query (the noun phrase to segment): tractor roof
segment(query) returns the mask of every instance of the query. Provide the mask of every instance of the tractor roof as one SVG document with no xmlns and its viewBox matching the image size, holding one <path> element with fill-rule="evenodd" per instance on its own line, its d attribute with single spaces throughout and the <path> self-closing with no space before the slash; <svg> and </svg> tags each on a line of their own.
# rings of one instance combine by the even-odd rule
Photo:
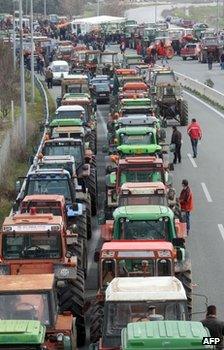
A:
<svg viewBox="0 0 224 350">
<path fill-rule="evenodd" d="M 46 140 L 44 144 L 44 145 L 49 144 L 60 144 L 58 145 L 65 143 L 67 145 L 69 143 L 71 143 L 71 145 L 76 144 L 82 144 L 82 140 L 78 139 L 70 138 L 57 138 L 55 139 Z"/>
<path fill-rule="evenodd" d="M 173 251 L 174 249 L 172 243 L 165 241 L 110 241 L 112 242 L 107 242 L 102 245 L 101 251 L 145 251 L 143 252 L 148 251 L 160 250 L 165 251 L 163 250 Z M 133 252 L 133 256 L 134 258 L 134 254 Z"/>
<path fill-rule="evenodd" d="M 115 72 L 117 75 L 137 75 L 137 73 L 136 69 L 130 69 L 122 68 L 118 68 L 120 69 L 116 69 Z"/>
<path fill-rule="evenodd" d="M 30 320 L 0 320 L 0 348 L 9 349 L 10 344 L 13 350 L 15 346 L 24 345 L 23 348 L 29 349 L 27 348 L 33 349 L 35 345 L 40 345 L 44 343 L 45 335 L 45 327 L 40 321 Z M 20 349 L 20 347 L 17 348 Z"/>
<path fill-rule="evenodd" d="M 112 301 L 116 302 L 127 301 L 154 301 L 177 300 L 186 300 L 186 294 L 183 286 L 181 282 L 175 277 L 127 277 L 123 278 L 114 278 L 107 288 L 106 291 L 106 301 Z"/>
<path fill-rule="evenodd" d="M 135 98 L 131 99 L 122 99 L 121 102 L 122 106 L 126 106 L 124 107 L 131 106 L 151 106 L 152 102 L 150 98 L 140 98 L 136 99 Z"/>
<path fill-rule="evenodd" d="M 147 350 L 160 349 L 164 348 L 164 344 L 168 344 L 169 349 L 176 350 L 184 350 L 189 349 L 195 350 L 212 349 L 214 346 L 209 347 L 202 345 L 202 341 L 203 337 L 209 337 L 210 334 L 207 328 L 205 328 L 201 322 L 189 321 L 154 321 L 152 322 L 141 322 L 129 323 L 126 328 L 122 331 L 121 341 L 123 350 L 128 350 L 136 349 L 141 343 L 141 348 Z"/>
<path fill-rule="evenodd" d="M 3 232 L 12 233 L 13 231 L 20 232 L 37 232 L 50 231 L 52 230 L 52 226 L 59 226 L 63 225 L 63 221 L 61 216 L 55 216 L 51 213 L 44 214 L 40 213 L 37 213 L 34 209 L 36 208 L 31 208 L 30 213 L 16 214 L 12 216 L 6 217 L 3 223 Z"/>
<path fill-rule="evenodd" d="M 125 116 L 118 119 L 117 122 L 118 125 L 121 126 L 131 125 L 135 126 L 149 125 L 153 125 L 153 124 L 158 122 L 158 120 L 156 117 L 152 116 L 148 116 L 144 114 L 136 114 L 132 115 L 125 115 Z"/>
<path fill-rule="evenodd" d="M 72 85 L 73 81 L 75 83 L 80 81 L 87 82 L 88 80 L 88 76 L 84 74 L 69 74 L 69 75 L 63 78 L 62 83 L 67 83 L 65 84 L 71 83 Z"/>
<path fill-rule="evenodd" d="M 128 59 L 128 58 L 132 59 L 130 58 L 141 58 L 142 60 L 142 56 L 137 54 L 126 54 L 125 53 L 124 58 Z"/>
<path fill-rule="evenodd" d="M 113 211 L 113 216 L 115 220 L 119 220 L 121 218 L 125 218 L 129 220 L 160 220 L 158 219 L 165 217 L 169 217 L 172 221 L 174 217 L 174 215 L 173 211 L 169 208 L 170 207 L 155 205 L 131 205 L 127 206 L 123 206 L 116 208 L 114 212 Z"/>
<path fill-rule="evenodd" d="M 0 293 L 15 292 L 22 292 L 20 293 L 27 292 L 41 292 L 49 290 L 52 290 L 54 283 L 54 274 L 40 274 L 42 275 L 35 274 L 33 275 L 26 274 L 22 275 L 0 275 Z"/>
<path fill-rule="evenodd" d="M 49 195 L 45 194 L 37 195 L 39 194 L 35 194 L 33 195 L 29 195 L 24 198 L 22 202 L 22 203 L 33 202 L 60 202 L 63 206 L 65 203 L 65 199 L 63 195 L 55 195 L 51 194 Z"/>
<path fill-rule="evenodd" d="M 130 195 L 128 194 L 135 195 L 141 194 L 143 195 L 152 194 L 152 189 L 153 191 L 158 190 L 162 191 L 164 192 L 160 194 L 165 194 L 165 185 L 161 182 L 144 182 L 140 183 L 125 182 L 121 187 L 121 193 L 125 195 L 125 194 Z"/>
<path fill-rule="evenodd" d="M 123 155 L 127 155 L 125 156 L 132 155 L 138 155 L 136 156 L 142 155 L 146 155 L 155 154 L 156 152 L 160 152 L 162 148 L 160 147 L 162 146 L 155 144 L 157 143 L 147 144 L 143 144 L 139 143 L 134 145 L 130 144 L 126 145 L 127 144 L 123 144 L 117 147 L 117 150 Z"/>
<path fill-rule="evenodd" d="M 45 156 L 38 161 L 38 165 L 42 163 L 71 163 L 75 163 L 75 159 L 74 156 L 66 155 L 59 155 L 53 156 L 54 155 L 50 156 Z"/>
<path fill-rule="evenodd" d="M 144 156 L 142 157 L 128 157 L 119 160 L 119 166 L 126 165 L 140 165 L 142 164 L 151 165 L 155 164 L 156 166 L 156 167 L 160 168 L 163 166 L 163 162 L 161 158 L 158 158 L 154 156 Z"/>
<path fill-rule="evenodd" d="M 83 123 L 81 119 L 77 118 L 64 118 L 62 119 L 55 119 L 51 121 L 50 126 L 51 127 L 56 127 L 73 126 L 82 126 Z"/>
<path fill-rule="evenodd" d="M 145 135 L 149 133 L 157 134 L 155 128 L 146 127 L 142 126 L 138 126 L 134 127 L 130 126 L 132 127 L 127 127 L 118 129 L 116 132 L 117 135 L 123 134 L 130 135 Z"/>
<path fill-rule="evenodd" d="M 81 104 L 82 103 L 89 104 L 90 102 L 90 97 L 88 96 L 74 96 L 77 94 L 70 93 L 66 93 L 63 97 L 62 102 L 71 100 Z"/>
<path fill-rule="evenodd" d="M 62 125 L 59 126 L 54 128 L 54 132 L 57 133 L 68 133 L 79 134 L 83 134 L 80 136 L 84 136 L 85 132 L 85 131 L 84 127 L 80 126 L 60 126 Z"/>
<path fill-rule="evenodd" d="M 125 83 L 123 87 L 124 92 L 126 90 L 144 90 L 144 91 L 148 90 L 148 86 L 143 82 L 127 82 L 129 83 Z"/>
<path fill-rule="evenodd" d="M 67 111 L 85 111 L 83 107 L 78 105 L 64 105 L 59 107 L 58 107 L 56 111 L 56 115 L 58 112 Z"/>
</svg>

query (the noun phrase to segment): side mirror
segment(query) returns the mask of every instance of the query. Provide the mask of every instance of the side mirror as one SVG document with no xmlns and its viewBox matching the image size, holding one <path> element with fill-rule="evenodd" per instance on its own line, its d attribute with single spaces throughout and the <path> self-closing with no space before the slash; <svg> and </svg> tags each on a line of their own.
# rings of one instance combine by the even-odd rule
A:
<svg viewBox="0 0 224 350">
<path fill-rule="evenodd" d="M 62 98 L 61 97 L 57 97 L 56 100 L 57 107 L 60 107 L 62 102 Z"/>
<path fill-rule="evenodd" d="M 100 258 L 100 252 L 99 251 L 95 251 L 94 256 L 94 262 L 97 262 L 95 263 L 99 262 Z"/>
<path fill-rule="evenodd" d="M 78 206 L 78 202 L 77 204 L 76 202 L 72 204 L 72 208 L 74 211 L 78 211 L 79 207 Z"/>
<path fill-rule="evenodd" d="M 105 224 L 106 220 L 105 215 L 103 211 L 102 211 L 99 213 L 98 220 L 99 225 L 101 225 Z"/>
<path fill-rule="evenodd" d="M 176 251 L 177 253 L 177 261 L 183 261 L 184 257 L 184 254 L 182 248 L 179 247 L 178 246 Z"/>
<path fill-rule="evenodd" d="M 22 184 L 20 180 L 18 180 L 17 182 L 16 180 L 15 189 L 17 194 L 19 194 L 20 190 L 21 190 Z"/>
<path fill-rule="evenodd" d="M 176 247 L 184 248 L 184 246 L 185 240 L 182 238 L 175 238 L 172 240 L 172 244 Z"/>
<path fill-rule="evenodd" d="M 29 165 L 31 166 L 32 165 L 34 160 L 34 156 L 33 155 L 29 157 Z"/>
</svg>

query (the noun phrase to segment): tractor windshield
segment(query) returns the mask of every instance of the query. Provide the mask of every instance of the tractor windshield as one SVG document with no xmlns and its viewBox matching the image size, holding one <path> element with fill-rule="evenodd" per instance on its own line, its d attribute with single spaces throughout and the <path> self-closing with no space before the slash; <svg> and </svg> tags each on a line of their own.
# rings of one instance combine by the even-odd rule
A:
<svg viewBox="0 0 224 350">
<path fill-rule="evenodd" d="M 155 301 L 147 302 L 143 302 L 139 301 L 137 302 L 107 302 L 106 306 L 103 329 L 103 343 L 105 347 L 120 346 L 121 344 L 121 330 L 126 327 L 128 323 L 149 321 L 155 315 L 161 315 L 164 320 L 181 320 L 185 319 L 184 314 L 185 311 L 184 302 L 167 301 L 161 302 Z"/>
<path fill-rule="evenodd" d="M 67 178 L 63 179 L 63 178 L 59 179 L 55 178 L 56 179 L 52 178 L 47 179 L 39 177 L 35 177 L 29 179 L 27 191 L 26 195 L 41 194 L 59 194 L 64 196 L 66 201 L 66 202 L 71 201 L 71 193 L 69 185 L 68 180 Z"/>
<path fill-rule="evenodd" d="M 159 171 L 151 170 L 128 169 L 130 170 L 125 170 L 121 172 L 120 177 L 120 184 L 122 185 L 127 182 L 158 182 L 162 181 L 163 183 L 161 172 Z"/>
<path fill-rule="evenodd" d="M 136 205 L 162 205 L 166 206 L 167 205 L 166 200 L 164 195 L 159 195 L 155 194 L 151 195 L 145 195 L 141 194 L 141 195 L 120 196 L 119 199 L 119 206 Z"/>
<path fill-rule="evenodd" d="M 84 123 L 86 121 L 85 112 L 85 110 L 80 110 L 74 111 L 75 110 L 71 111 L 60 111 L 55 114 L 56 118 L 59 119 L 83 119 Z"/>
<path fill-rule="evenodd" d="M 127 240 L 131 240 L 135 239 L 136 240 L 156 240 L 154 239 L 161 240 L 169 240 L 169 230 L 168 219 L 165 218 L 161 220 L 131 220 L 129 221 L 122 219 L 121 220 L 122 238 Z"/>
<path fill-rule="evenodd" d="M 146 145 L 150 144 L 155 143 L 155 141 L 153 137 L 153 133 L 148 133 L 144 135 L 129 135 L 121 134 L 120 137 L 120 144 L 129 145 Z"/>
<path fill-rule="evenodd" d="M 34 294 L 21 294 L 17 293 L 8 294 L 0 294 L 0 316 L 1 320 L 38 320 L 42 322 L 46 326 L 50 325 L 50 315 L 48 301 L 48 293 Z"/>
<path fill-rule="evenodd" d="M 44 169 L 64 169 L 69 172 L 71 176 L 73 175 L 74 171 L 74 164 L 73 162 L 61 163 L 53 163 L 55 162 L 49 163 L 51 162 L 47 163 L 41 162 L 39 163 L 38 164 L 39 168 Z"/>
<path fill-rule="evenodd" d="M 62 143 L 56 143 L 54 144 L 50 143 L 46 143 L 44 149 L 44 155 L 49 156 L 60 156 L 69 155 L 74 157 L 77 164 L 80 165 L 82 162 L 82 150 L 81 145 L 72 145 L 64 143 L 60 142 Z"/>
<path fill-rule="evenodd" d="M 3 258 L 12 260 L 22 259 L 24 260 L 29 259 L 59 259 L 61 256 L 61 246 L 60 233 L 58 232 L 47 231 L 44 233 L 19 233 L 3 234 Z"/>
</svg>

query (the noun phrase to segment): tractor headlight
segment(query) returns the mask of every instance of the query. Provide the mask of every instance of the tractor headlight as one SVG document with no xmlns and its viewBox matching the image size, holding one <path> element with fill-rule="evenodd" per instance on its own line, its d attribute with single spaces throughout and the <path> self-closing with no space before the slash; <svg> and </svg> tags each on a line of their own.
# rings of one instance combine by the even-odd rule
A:
<svg viewBox="0 0 224 350">
<path fill-rule="evenodd" d="M 10 273 L 10 266 L 6 265 L 0 265 L 0 275 L 9 275 Z"/>
</svg>

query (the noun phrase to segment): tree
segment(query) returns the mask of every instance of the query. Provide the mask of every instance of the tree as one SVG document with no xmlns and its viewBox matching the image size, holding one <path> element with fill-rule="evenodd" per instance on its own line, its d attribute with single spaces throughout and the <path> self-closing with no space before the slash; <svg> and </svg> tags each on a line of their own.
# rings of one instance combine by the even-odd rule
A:
<svg viewBox="0 0 224 350">
<path fill-rule="evenodd" d="M 17 86 L 19 86 L 15 83 L 18 82 L 18 75 L 14 72 L 13 67 L 13 62 L 12 51 L 10 47 L 10 45 L 4 44 L 1 40 L 0 43 L 0 78 L 1 76 L 0 83 L 0 102 L 2 117 L 4 119 L 7 117 L 10 109 L 11 104 L 11 100 L 17 101 L 18 97 L 18 93 Z"/>
<path fill-rule="evenodd" d="M 105 15 L 118 16 L 123 16 L 126 9 L 125 2 L 121 0 L 116 0 L 112 1 L 108 0 L 105 0 L 103 4 L 101 6 L 101 14 Z"/>
</svg>

